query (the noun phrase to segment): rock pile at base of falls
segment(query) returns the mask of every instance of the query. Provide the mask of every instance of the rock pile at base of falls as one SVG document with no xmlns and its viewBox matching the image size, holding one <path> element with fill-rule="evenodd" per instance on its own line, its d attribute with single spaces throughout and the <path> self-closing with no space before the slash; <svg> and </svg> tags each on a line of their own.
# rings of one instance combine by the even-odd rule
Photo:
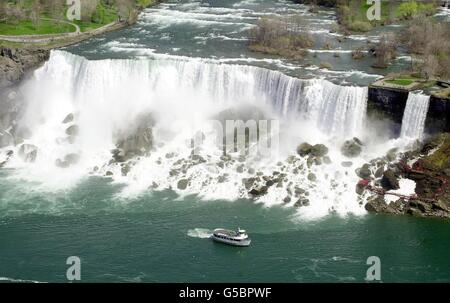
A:
<svg viewBox="0 0 450 303">
<path fill-rule="evenodd" d="M 415 195 L 407 197 L 398 197 L 395 202 L 387 203 L 383 196 L 373 192 L 365 206 L 366 210 L 370 212 L 379 213 L 402 214 L 425 217 L 433 217 L 450 218 L 450 134 L 444 133 L 431 138 L 426 141 L 415 149 L 403 153 L 399 155 L 400 160 L 397 162 L 397 157 L 392 150 L 384 157 L 387 167 L 382 173 L 378 172 L 373 184 L 381 188 L 386 191 L 400 189 L 399 179 L 403 178 L 416 182 Z M 407 163 L 413 164 L 409 167 Z"/>
<path fill-rule="evenodd" d="M 117 137 L 119 137 L 116 144 L 116 148 L 111 151 L 114 162 L 125 162 L 135 157 L 139 156 L 143 156 L 149 154 L 153 146 L 153 137 L 152 128 L 154 125 L 154 120 L 151 114 L 144 114 L 136 119 L 136 127 L 126 134 L 122 134 Z"/>
<path fill-rule="evenodd" d="M 329 149 L 324 144 L 320 144 L 312 145 L 308 143 L 304 142 L 297 147 L 297 154 L 301 157 L 308 157 L 307 160 L 307 166 L 310 167 L 314 164 L 316 165 L 329 164 L 331 163 L 331 159 L 327 156 Z"/>
<path fill-rule="evenodd" d="M 341 153 L 345 156 L 349 158 L 354 158 L 358 157 L 361 154 L 363 143 L 356 137 L 351 140 L 346 140 L 341 148 Z"/>
</svg>

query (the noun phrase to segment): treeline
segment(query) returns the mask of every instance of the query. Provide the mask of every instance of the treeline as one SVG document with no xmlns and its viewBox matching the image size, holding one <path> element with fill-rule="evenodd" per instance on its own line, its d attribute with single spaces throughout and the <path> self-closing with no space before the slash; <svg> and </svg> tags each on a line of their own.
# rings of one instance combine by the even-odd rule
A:
<svg viewBox="0 0 450 303">
<path fill-rule="evenodd" d="M 450 22 L 437 22 L 431 18 L 413 18 L 407 25 L 404 30 L 396 34 L 388 33 L 382 35 L 380 41 L 372 47 L 371 52 L 375 55 L 376 59 L 372 67 L 381 68 L 387 68 L 392 60 L 396 58 L 397 48 L 402 47 L 406 49 L 411 58 L 410 72 L 427 79 L 437 78 L 446 79 L 450 76 Z M 358 49 L 354 53 L 354 57 L 358 57 L 357 55 Z"/>
<path fill-rule="evenodd" d="M 39 25 L 41 18 L 61 19 L 65 19 L 65 15 L 67 10 L 66 0 L 1 0 L 0 5 L 0 22 L 13 24 L 17 24 L 25 20 L 31 20 L 37 26 Z M 158 0 L 81 0 L 81 20 L 85 22 L 100 23 L 104 23 L 107 15 L 113 13 L 117 15 L 117 19 L 125 21 L 133 19 L 137 17 L 137 13 L 139 9 L 154 4 Z"/>
<path fill-rule="evenodd" d="M 398 36 L 399 42 L 406 46 L 411 56 L 411 70 L 418 72 L 424 77 L 428 79 L 436 77 L 446 79 L 450 77 L 450 22 L 437 22 L 429 18 L 415 18 L 409 25 L 403 33 Z"/>
</svg>

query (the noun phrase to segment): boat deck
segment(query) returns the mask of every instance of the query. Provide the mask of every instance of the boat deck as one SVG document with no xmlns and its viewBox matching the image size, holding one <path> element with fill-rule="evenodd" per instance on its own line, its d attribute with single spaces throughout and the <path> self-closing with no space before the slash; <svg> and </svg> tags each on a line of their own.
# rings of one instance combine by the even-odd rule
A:
<svg viewBox="0 0 450 303">
<path fill-rule="evenodd" d="M 214 229 L 214 234 L 220 234 L 231 237 L 236 237 L 240 235 L 236 232 L 231 230 L 221 229 L 216 229 L 215 231 Z"/>
</svg>

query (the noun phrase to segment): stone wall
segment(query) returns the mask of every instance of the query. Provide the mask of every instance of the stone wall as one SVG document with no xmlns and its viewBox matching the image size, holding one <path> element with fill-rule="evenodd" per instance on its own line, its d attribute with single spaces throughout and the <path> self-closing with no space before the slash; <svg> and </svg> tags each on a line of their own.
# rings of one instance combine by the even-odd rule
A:
<svg viewBox="0 0 450 303">
<path fill-rule="evenodd" d="M 436 97 L 431 95 L 429 110 L 425 126 L 427 132 L 431 133 L 446 132 L 450 132 L 450 100 Z"/>
</svg>

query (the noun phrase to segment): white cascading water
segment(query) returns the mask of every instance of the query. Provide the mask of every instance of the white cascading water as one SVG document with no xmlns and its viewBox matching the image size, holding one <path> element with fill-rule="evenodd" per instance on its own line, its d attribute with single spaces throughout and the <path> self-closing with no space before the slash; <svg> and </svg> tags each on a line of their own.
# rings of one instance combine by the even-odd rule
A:
<svg viewBox="0 0 450 303">
<path fill-rule="evenodd" d="M 93 61 L 62 51 L 53 51 L 50 60 L 34 74 L 33 79 L 22 89 L 26 95 L 27 108 L 20 123 L 22 128 L 30 130 L 31 136 L 24 142 L 38 147 L 38 154 L 34 163 L 27 163 L 15 155 L 6 165 L 16 169 L 20 178 L 40 182 L 51 187 L 64 188 L 91 174 L 104 176 L 106 172 L 112 172 L 114 180 L 127 185 L 121 194 L 125 196 L 135 195 L 150 189 L 177 189 L 177 182 L 182 178 L 189 180 L 189 186 L 179 193 L 196 193 L 208 199 L 233 199 L 250 197 L 241 180 L 255 175 L 250 168 L 268 175 L 280 170 L 287 175 L 286 182 L 278 186 L 272 186 L 267 194 L 257 199 L 269 205 L 283 204 L 291 206 L 297 201 L 283 202 L 283 198 L 298 185 L 309 191 L 310 206 L 300 208 L 303 214 L 314 217 L 325 215 L 332 211 L 342 214 L 365 212 L 359 203 L 354 188 L 358 178 L 354 173 L 355 168 L 364 163 L 364 159 L 354 159 L 354 167 L 343 168 L 340 163 L 344 160 L 338 146 L 347 138 L 361 135 L 366 114 L 367 88 L 338 86 L 325 80 L 302 80 L 290 77 L 278 72 L 250 66 L 218 64 L 210 60 L 105 60 Z M 201 155 L 206 162 L 187 168 L 179 168 L 180 160 L 188 158 L 192 150 L 187 144 L 194 134 L 188 130 L 176 128 L 175 121 L 182 120 L 192 124 L 209 119 L 222 110 L 243 104 L 251 105 L 262 109 L 271 117 L 280 117 L 280 131 L 283 150 L 275 157 L 263 159 L 257 157 L 245 160 L 245 169 L 238 171 L 239 162 L 219 167 L 221 152 L 213 142 L 202 147 Z M 117 134 L 127 133 L 135 127 L 136 118 L 143 113 L 150 113 L 155 117 L 154 148 L 150 155 L 134 159 L 128 174 L 123 175 L 119 164 L 111 162 L 111 150 L 115 148 Z M 326 143 L 330 148 L 331 165 L 309 167 L 303 157 L 280 168 L 280 161 L 286 161 L 287 155 L 296 155 L 295 146 L 305 141 L 312 143 Z M 56 166 L 54 162 L 73 152 L 81 156 L 76 165 L 64 168 Z M 78 135 L 75 142 L 70 143 L 65 140 L 67 127 L 74 124 L 78 126 Z M 61 122 L 70 113 L 74 113 L 75 120 L 67 124 Z M 311 173 L 315 174 L 317 181 L 307 177 Z M 173 176 L 174 167 L 181 175 Z"/>
<path fill-rule="evenodd" d="M 429 107 L 430 97 L 426 95 L 418 94 L 414 93 L 410 93 L 405 108 L 402 122 L 401 135 L 402 138 L 422 139 L 424 133 L 425 123 Z"/>
</svg>

